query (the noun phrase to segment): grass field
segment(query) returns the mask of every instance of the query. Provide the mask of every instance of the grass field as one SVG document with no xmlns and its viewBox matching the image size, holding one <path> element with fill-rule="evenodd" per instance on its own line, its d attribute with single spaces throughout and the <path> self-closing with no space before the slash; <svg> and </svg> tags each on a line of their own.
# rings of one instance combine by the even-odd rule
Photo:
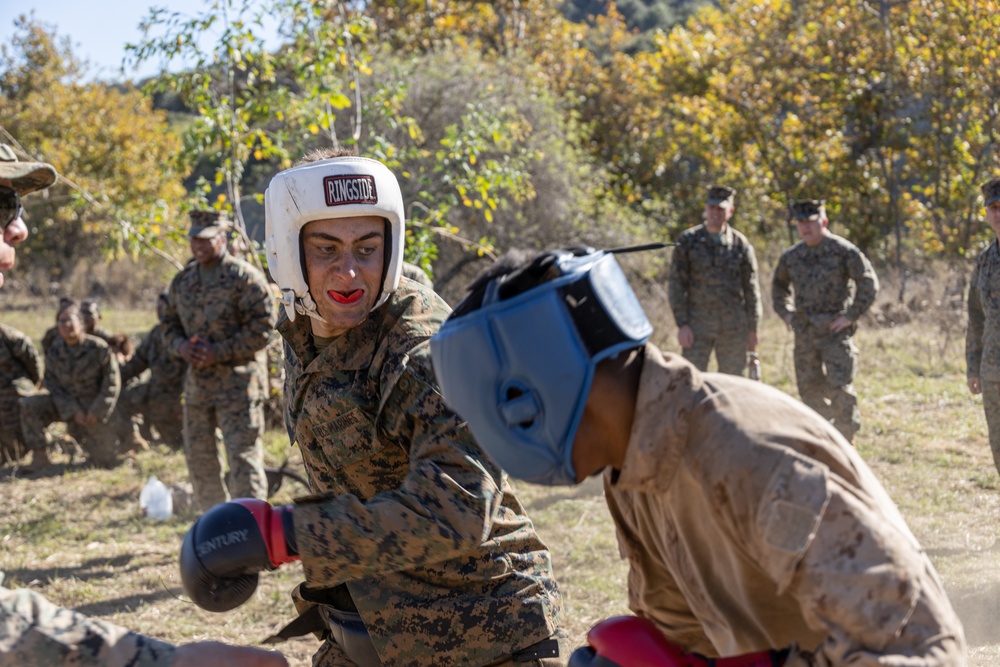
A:
<svg viewBox="0 0 1000 667">
<path fill-rule="evenodd" d="M 990 455 L 980 401 L 965 388 L 961 313 L 938 309 L 892 327 L 865 323 L 855 339 L 862 352 L 857 386 L 865 423 L 856 444 L 897 502 L 912 529 L 931 556 L 966 627 L 972 666 L 1000 665 L 1000 550 L 996 550 L 1000 483 Z M 298 564 L 264 575 L 255 598 L 234 612 L 218 615 L 199 610 L 182 595 L 176 563 L 180 542 L 193 516 L 185 513 L 163 522 L 148 521 L 139 514 L 138 496 L 151 473 L 168 483 L 185 481 L 186 472 L 181 454 L 164 451 L 146 452 L 114 471 L 83 470 L 62 457 L 50 476 L 25 480 L 14 467 L 0 469 L 0 566 L 7 574 L 6 586 L 28 586 L 69 607 L 177 642 L 211 638 L 244 643 L 257 643 L 293 617 L 288 592 L 302 576 Z M 597 481 L 574 488 L 552 489 L 519 484 L 515 487 L 551 551 L 565 601 L 567 630 L 578 645 L 594 621 L 625 611 L 625 564 L 619 560 L 613 530 Z M 761 341 L 765 380 L 794 396 L 790 335 L 772 315 L 765 318 Z M 38 338 L 53 320 L 51 311 L 0 311 L 1 320 Z M 113 331 L 142 332 L 153 323 L 152 313 L 109 312 L 103 324 Z M 311 637 L 283 645 L 293 665 L 305 666 L 318 643 Z M 274 464 L 294 455 L 278 430 L 267 435 L 268 460 Z M 297 490 L 285 487 L 276 500 L 289 501 Z M 674 341 L 662 338 L 663 348 L 675 349 Z"/>
</svg>

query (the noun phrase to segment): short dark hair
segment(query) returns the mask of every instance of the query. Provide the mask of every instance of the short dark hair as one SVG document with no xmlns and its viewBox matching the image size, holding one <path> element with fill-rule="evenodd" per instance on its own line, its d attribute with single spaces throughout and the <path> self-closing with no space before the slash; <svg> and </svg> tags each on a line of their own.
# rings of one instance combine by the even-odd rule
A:
<svg viewBox="0 0 1000 667">
<path fill-rule="evenodd" d="M 60 304 L 57 310 L 56 317 L 57 322 L 61 314 L 67 311 L 72 311 L 76 314 L 78 318 L 82 318 L 82 314 L 79 302 L 74 299 L 69 298 L 64 300 L 60 299 Z"/>
<path fill-rule="evenodd" d="M 453 318 L 467 314 L 481 308 L 487 286 L 494 280 L 499 280 L 497 299 L 502 301 L 514 297 L 556 277 L 550 272 L 559 257 L 568 253 L 576 255 L 594 252 L 592 248 L 581 246 L 552 251 L 536 252 L 519 249 L 512 249 L 496 260 L 494 264 L 483 271 L 468 287 L 469 295 L 457 305 L 451 316 Z"/>
</svg>

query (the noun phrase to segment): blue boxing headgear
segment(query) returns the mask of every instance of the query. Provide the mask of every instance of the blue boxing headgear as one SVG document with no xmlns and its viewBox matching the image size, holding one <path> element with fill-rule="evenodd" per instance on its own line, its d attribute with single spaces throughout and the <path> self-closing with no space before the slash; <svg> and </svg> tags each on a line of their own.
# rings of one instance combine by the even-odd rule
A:
<svg viewBox="0 0 1000 667">
<path fill-rule="evenodd" d="M 521 270 L 492 280 L 462 303 L 431 339 L 432 362 L 446 403 L 466 421 L 481 446 L 513 477 L 543 485 L 573 485 L 577 476 L 572 463 L 573 442 L 583 414 L 597 363 L 622 351 L 643 345 L 653 330 L 613 253 L 584 248 L 545 253 Z M 546 282 L 537 282 L 554 266 L 557 277 Z M 467 301 L 482 299 L 479 310 L 471 310 Z"/>
</svg>

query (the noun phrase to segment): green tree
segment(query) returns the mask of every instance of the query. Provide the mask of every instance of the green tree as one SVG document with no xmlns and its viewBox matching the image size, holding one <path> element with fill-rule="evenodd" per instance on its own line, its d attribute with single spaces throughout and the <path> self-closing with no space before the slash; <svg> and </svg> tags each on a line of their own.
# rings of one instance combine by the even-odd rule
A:
<svg viewBox="0 0 1000 667">
<path fill-rule="evenodd" d="M 372 78 L 373 59 L 397 69 L 407 68 L 407 59 L 393 60 L 391 52 L 376 48 L 371 39 L 377 25 L 390 32 L 397 14 L 381 12 L 376 6 L 353 6 L 321 0 L 281 0 L 264 8 L 247 1 L 214 3 L 200 15 L 190 18 L 154 9 L 144 24 L 145 39 L 129 48 L 135 62 L 156 58 L 165 64 L 180 56 L 194 68 L 178 73 L 163 72 L 149 90 L 173 92 L 199 115 L 185 135 L 185 154 L 190 161 L 206 160 L 217 165 L 215 187 L 226 187 L 206 203 L 231 210 L 243 224 L 240 200 L 248 164 L 261 162 L 260 178 L 251 182 L 258 200 L 269 173 L 288 166 L 309 148 L 347 144 L 384 161 L 399 174 L 414 206 L 409 213 L 415 224 L 407 257 L 429 268 L 437 255 L 437 237 L 464 239 L 476 255 L 490 252 L 488 233 L 467 240 L 463 228 L 480 221 L 488 225 L 508 206 L 534 197 L 530 165 L 535 158 L 526 140 L 533 128 L 515 104 L 496 102 L 505 96 L 506 90 L 468 96 L 442 131 L 429 136 L 406 104 L 408 79 L 397 76 Z M 442 21 L 444 28 L 458 26 L 456 41 L 438 45 L 462 59 L 460 43 L 514 50 L 532 41 L 519 34 L 517 25 L 532 26 L 531 30 L 549 30 L 544 22 L 526 22 L 530 16 L 559 17 L 518 3 L 456 3 L 454 13 L 428 18 L 432 33 Z M 282 20 L 284 44 L 272 53 L 263 48 L 257 35 L 263 11 Z M 398 43 L 402 53 L 420 54 L 424 47 L 411 48 L 395 34 L 379 36 L 387 43 Z M 204 51 L 202 36 L 215 25 L 220 27 L 217 39 Z M 434 115 L 432 107 L 418 110 L 424 117 Z M 545 44 L 533 44 L 538 53 Z"/>
<path fill-rule="evenodd" d="M 0 49 L 0 112 L 3 140 L 14 145 L 23 158 L 50 161 L 61 175 L 58 183 L 45 193 L 24 200 L 32 233 L 19 260 L 22 268 L 46 268 L 54 280 L 71 274 L 80 262 L 103 254 L 107 258 L 156 252 L 173 261 L 169 232 L 183 191 L 180 182 L 181 164 L 176 160 L 181 144 L 169 130 L 164 114 L 152 110 L 150 101 L 133 88 L 114 88 L 98 83 L 81 83 L 85 70 L 73 56 L 66 40 L 59 40 L 52 29 L 25 15 L 16 21 L 14 38 Z"/>
</svg>

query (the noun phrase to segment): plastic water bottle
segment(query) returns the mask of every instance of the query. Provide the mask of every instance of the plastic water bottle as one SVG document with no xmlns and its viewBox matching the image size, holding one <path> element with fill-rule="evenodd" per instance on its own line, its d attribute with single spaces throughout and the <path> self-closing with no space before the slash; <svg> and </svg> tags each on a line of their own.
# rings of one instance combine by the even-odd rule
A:
<svg viewBox="0 0 1000 667">
<path fill-rule="evenodd" d="M 761 365 L 758 354 L 754 352 L 755 353 L 750 353 L 749 367 L 748 372 L 748 378 L 757 381 L 762 381 L 761 369 Z"/>
<path fill-rule="evenodd" d="M 172 497 L 168 488 L 155 476 L 151 476 L 142 490 L 139 499 L 140 507 L 148 518 L 159 520 L 165 520 L 172 516 L 173 508 Z"/>
</svg>

